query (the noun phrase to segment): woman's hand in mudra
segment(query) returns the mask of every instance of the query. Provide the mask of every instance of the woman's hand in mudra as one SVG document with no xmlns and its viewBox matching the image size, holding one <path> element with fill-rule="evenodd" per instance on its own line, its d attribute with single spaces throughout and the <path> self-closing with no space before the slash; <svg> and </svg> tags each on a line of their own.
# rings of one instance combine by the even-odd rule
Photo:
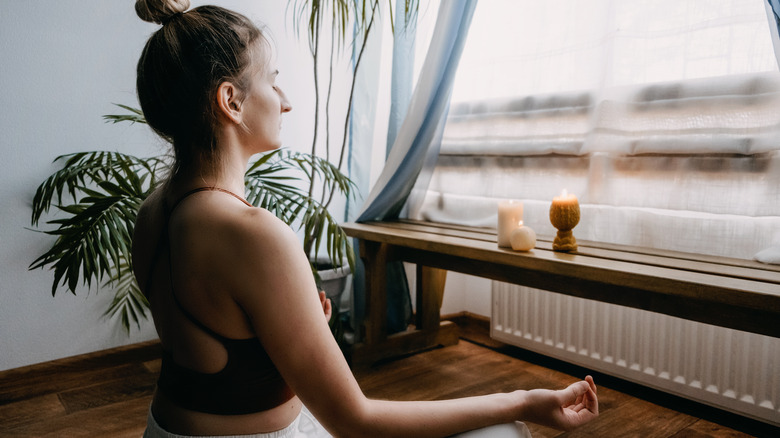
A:
<svg viewBox="0 0 780 438">
<path fill-rule="evenodd" d="M 323 291 L 319 291 L 319 296 L 323 309 L 325 315 L 326 321 L 330 321 L 332 314 L 332 305 L 331 300 L 326 297 L 326 293 Z"/>
<path fill-rule="evenodd" d="M 571 430 L 592 420 L 598 416 L 598 402 L 596 386 L 591 376 L 587 376 L 585 380 L 573 384 L 562 390 L 555 391 L 542 389 L 531 390 L 526 392 L 526 399 L 528 410 L 522 419 L 563 430 Z"/>
</svg>

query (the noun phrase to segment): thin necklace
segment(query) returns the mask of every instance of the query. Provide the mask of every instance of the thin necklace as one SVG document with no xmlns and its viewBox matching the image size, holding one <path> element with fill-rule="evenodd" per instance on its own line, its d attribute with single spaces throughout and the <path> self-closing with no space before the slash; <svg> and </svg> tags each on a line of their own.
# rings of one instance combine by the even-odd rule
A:
<svg viewBox="0 0 780 438">
<path fill-rule="evenodd" d="M 250 203 L 243 197 L 236 194 L 231 191 L 221 188 L 213 186 L 207 186 L 205 187 L 200 187 L 189 191 L 183 195 L 180 199 L 183 199 L 194 193 L 202 191 L 217 191 L 225 193 L 231 195 L 242 202 L 246 205 L 250 207 L 255 207 Z"/>
</svg>

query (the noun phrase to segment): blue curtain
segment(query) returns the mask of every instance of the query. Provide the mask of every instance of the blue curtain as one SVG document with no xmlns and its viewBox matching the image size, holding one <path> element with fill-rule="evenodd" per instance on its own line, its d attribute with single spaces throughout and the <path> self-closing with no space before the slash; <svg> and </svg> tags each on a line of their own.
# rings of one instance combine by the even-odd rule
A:
<svg viewBox="0 0 780 438">
<path fill-rule="evenodd" d="M 416 34 L 416 14 L 408 18 L 407 22 L 405 2 L 397 1 L 395 15 L 395 31 L 393 41 L 393 50 L 391 84 L 391 98 L 385 158 L 389 155 L 405 116 L 412 93 L 414 56 L 409 55 L 414 53 Z"/>
<path fill-rule="evenodd" d="M 393 144 L 380 177 L 370 193 L 358 218 L 358 222 L 398 218 L 423 166 L 438 154 L 443 126 L 446 119 L 454 77 L 477 0 L 450 0 L 441 3 L 431 43 L 403 122 L 393 140 Z M 411 317 L 411 304 L 408 283 L 401 263 L 391 263 L 388 267 L 388 333 L 405 331 Z M 362 265 L 358 264 L 355 274 L 353 307 L 354 319 L 359 326 L 365 316 L 365 277 Z"/>
<path fill-rule="evenodd" d="M 780 36 L 779 38 L 780 30 L 780 0 L 767 0 L 768 7 L 767 8 L 767 13 L 769 20 L 770 32 L 774 49 L 778 64 L 780 67 Z"/>
</svg>

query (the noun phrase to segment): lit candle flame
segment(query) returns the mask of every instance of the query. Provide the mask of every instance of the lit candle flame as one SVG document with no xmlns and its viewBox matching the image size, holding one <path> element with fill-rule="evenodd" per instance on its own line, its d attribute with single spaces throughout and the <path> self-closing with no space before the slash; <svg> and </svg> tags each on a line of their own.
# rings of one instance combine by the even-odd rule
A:
<svg viewBox="0 0 780 438">
<path fill-rule="evenodd" d="M 518 227 L 522 227 L 524 223 L 523 220 L 520 220 L 518 223 Z"/>
</svg>

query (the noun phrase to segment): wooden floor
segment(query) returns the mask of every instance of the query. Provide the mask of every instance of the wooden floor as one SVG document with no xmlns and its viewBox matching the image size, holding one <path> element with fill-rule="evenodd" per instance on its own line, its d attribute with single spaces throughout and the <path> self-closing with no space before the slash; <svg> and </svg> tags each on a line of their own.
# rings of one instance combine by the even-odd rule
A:
<svg viewBox="0 0 780 438">
<path fill-rule="evenodd" d="M 0 437 L 141 437 L 145 425 L 145 420 L 160 362 L 159 343 L 151 342 L 129 347 L 0 372 Z M 395 400 L 440 399 L 535 387 L 560 388 L 581 377 L 585 371 L 492 341 L 478 321 L 461 318 L 457 322 L 463 327 L 463 338 L 457 346 L 440 348 L 379 364 L 369 369 L 356 371 L 357 379 L 368 396 Z M 596 375 L 599 390 L 601 415 L 594 423 L 568 434 L 531 424 L 530 428 L 535 437 L 719 437 L 780 436 L 779 431 L 763 424 L 682 400 L 603 376 Z"/>
</svg>

